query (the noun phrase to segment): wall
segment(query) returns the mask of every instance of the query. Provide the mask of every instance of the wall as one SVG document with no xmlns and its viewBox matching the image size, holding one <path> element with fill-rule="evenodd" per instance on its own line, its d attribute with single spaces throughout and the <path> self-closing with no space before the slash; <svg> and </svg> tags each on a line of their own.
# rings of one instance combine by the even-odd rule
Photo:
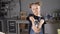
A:
<svg viewBox="0 0 60 34">
<path fill-rule="evenodd" d="M 37 0 L 23 0 L 24 1 L 21 0 L 21 10 L 23 10 L 27 12 L 29 13 L 27 14 L 32 13 L 31 9 L 29 8 L 29 4 L 33 2 L 37 2 Z M 38 0 L 39 1 L 41 0 Z"/>
<path fill-rule="evenodd" d="M 41 14 L 44 16 L 47 14 L 51 13 L 54 9 L 59 9 L 60 7 L 60 3 L 59 5 L 60 1 L 60 0 L 21 0 L 21 5 L 19 5 L 19 0 L 15 0 L 17 5 L 15 6 L 14 10 L 11 11 L 7 14 L 10 14 L 9 17 L 13 17 L 16 16 L 20 17 L 20 13 L 19 15 L 20 11 L 20 8 L 21 8 L 21 11 L 26 11 L 28 15 L 29 14 L 32 13 L 30 7 L 29 9 L 29 4 L 33 2 L 38 2 L 36 1 L 42 2 L 41 10 Z M 20 7 L 20 6 L 21 6 L 21 7 Z"/>
<path fill-rule="evenodd" d="M 60 2 L 60 0 L 42 0 L 43 6 L 42 4 L 41 10 L 43 15 L 46 15 L 46 12 L 48 14 L 52 12 L 53 10 L 58 9 L 60 8 L 59 4 Z"/>
<path fill-rule="evenodd" d="M 42 3 L 41 9 L 41 13 L 44 15 L 46 15 L 46 12 L 47 14 L 52 12 L 54 9 L 58 9 L 60 7 L 59 2 L 60 4 L 60 0 L 41 0 L 37 0 L 40 2 L 41 1 Z M 28 13 L 32 13 L 28 6 L 29 4 L 29 3 L 38 1 L 36 0 L 23 0 L 21 3 L 21 10 L 24 10 L 28 12 Z"/>
</svg>

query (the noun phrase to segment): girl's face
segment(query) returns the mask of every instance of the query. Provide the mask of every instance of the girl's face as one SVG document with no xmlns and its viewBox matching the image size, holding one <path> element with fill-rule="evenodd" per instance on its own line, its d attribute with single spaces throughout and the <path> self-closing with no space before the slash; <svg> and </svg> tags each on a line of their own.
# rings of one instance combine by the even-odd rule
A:
<svg viewBox="0 0 60 34">
<path fill-rule="evenodd" d="M 36 4 L 33 4 L 31 7 L 32 10 L 35 15 L 38 15 L 40 12 L 40 6 Z"/>
</svg>

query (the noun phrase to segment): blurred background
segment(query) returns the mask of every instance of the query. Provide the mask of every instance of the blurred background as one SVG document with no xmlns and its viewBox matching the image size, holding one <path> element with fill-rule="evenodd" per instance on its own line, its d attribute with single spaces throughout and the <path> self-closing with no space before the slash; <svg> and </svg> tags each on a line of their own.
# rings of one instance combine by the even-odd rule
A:
<svg viewBox="0 0 60 34">
<path fill-rule="evenodd" d="M 6 34 L 28 34 L 29 32 L 29 21 L 26 19 L 29 14 L 32 14 L 30 7 L 29 9 L 29 4 L 35 2 L 41 2 L 41 6 L 42 4 L 41 9 L 41 14 L 45 19 L 46 24 L 44 26 L 44 34 L 59 34 L 60 24 L 60 0 L 0 0 L 0 32 L 2 32 Z"/>
</svg>

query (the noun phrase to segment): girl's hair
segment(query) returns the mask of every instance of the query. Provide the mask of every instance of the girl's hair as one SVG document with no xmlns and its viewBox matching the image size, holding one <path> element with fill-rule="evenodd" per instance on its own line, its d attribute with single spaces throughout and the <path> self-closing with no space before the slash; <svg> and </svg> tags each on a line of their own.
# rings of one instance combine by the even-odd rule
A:
<svg viewBox="0 0 60 34">
<path fill-rule="evenodd" d="M 29 8 L 31 8 L 32 5 L 35 4 L 40 6 L 40 2 L 37 2 L 29 4 Z"/>
</svg>

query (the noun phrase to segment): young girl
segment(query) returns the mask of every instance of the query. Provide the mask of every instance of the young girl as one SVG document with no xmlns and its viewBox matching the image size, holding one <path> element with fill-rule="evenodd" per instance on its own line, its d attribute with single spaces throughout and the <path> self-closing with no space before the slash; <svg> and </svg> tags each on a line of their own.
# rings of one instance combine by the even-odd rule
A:
<svg viewBox="0 0 60 34">
<path fill-rule="evenodd" d="M 37 3 L 31 3 L 30 6 L 31 11 L 32 9 L 33 14 L 29 14 L 28 18 L 30 23 L 30 27 L 29 25 L 30 29 L 29 28 L 30 33 L 28 34 L 43 34 L 43 27 L 42 29 L 44 22 L 43 16 L 42 18 L 41 14 L 40 9 L 41 6 L 39 2 L 35 2 Z"/>
</svg>

